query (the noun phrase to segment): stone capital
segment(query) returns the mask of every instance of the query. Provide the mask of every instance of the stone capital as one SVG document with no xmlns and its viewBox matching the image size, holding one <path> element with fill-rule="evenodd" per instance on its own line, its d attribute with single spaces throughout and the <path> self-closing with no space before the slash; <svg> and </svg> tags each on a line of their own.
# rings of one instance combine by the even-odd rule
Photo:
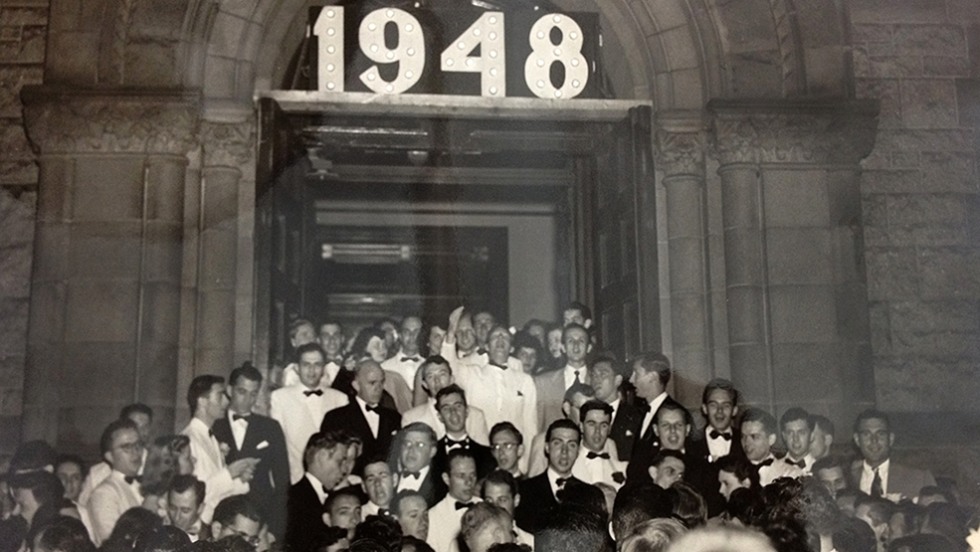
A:
<svg viewBox="0 0 980 552">
<path fill-rule="evenodd" d="M 218 166 L 238 168 L 240 169 L 254 161 L 256 144 L 256 122 L 253 117 L 243 122 L 232 123 L 204 121 L 201 125 L 199 139 L 203 147 L 205 167 L 214 167 Z"/>
<path fill-rule="evenodd" d="M 41 154 L 64 154 L 87 153 L 114 154 L 122 153 L 183 155 L 196 146 L 200 114 L 200 94 L 196 91 L 94 89 L 82 90 L 45 86 L 24 87 L 22 94 L 25 122 L 29 138 Z"/>
<path fill-rule="evenodd" d="M 699 111 L 667 111 L 656 113 L 655 130 L 656 147 L 655 152 L 657 166 L 667 178 L 684 175 L 698 177 L 703 177 L 706 145 L 705 127 L 703 114 Z"/>
<path fill-rule="evenodd" d="M 722 164 L 799 164 L 853 166 L 870 153 L 876 136 L 878 104 L 872 100 L 713 100 L 707 105 L 711 117 L 712 152 Z"/>
</svg>

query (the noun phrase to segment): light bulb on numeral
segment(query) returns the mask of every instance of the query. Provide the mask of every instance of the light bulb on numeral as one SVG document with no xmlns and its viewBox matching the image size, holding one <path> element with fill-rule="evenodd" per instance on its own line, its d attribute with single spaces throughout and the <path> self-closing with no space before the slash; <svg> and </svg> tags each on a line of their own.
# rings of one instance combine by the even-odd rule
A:
<svg viewBox="0 0 980 552">
<path fill-rule="evenodd" d="M 506 75 L 505 60 L 498 53 L 498 49 L 504 49 L 504 15 L 499 12 L 486 12 L 457 37 L 441 54 L 441 70 L 449 72 L 466 72 L 481 73 L 481 96 L 494 96 L 506 88 Z M 469 55 L 477 49 L 481 52 L 477 55 Z"/>
<path fill-rule="evenodd" d="M 532 50 L 525 62 L 525 82 L 535 95 L 542 98 L 569 99 L 581 94 L 588 81 L 589 75 L 582 52 L 583 42 L 581 29 L 575 21 L 560 14 L 546 14 L 533 23 L 528 35 L 528 40 Z M 563 83 L 552 83 L 551 68 L 554 63 L 562 64 L 564 70 Z M 561 37 L 557 44 L 553 44 L 550 37 L 557 29 Z"/>
</svg>

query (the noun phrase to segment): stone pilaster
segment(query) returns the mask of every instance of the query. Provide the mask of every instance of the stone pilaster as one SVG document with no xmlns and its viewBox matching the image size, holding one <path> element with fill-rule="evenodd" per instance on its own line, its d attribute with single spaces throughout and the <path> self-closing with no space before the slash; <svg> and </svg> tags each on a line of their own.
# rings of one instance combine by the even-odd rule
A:
<svg viewBox="0 0 980 552">
<path fill-rule="evenodd" d="M 700 388 L 714 376 L 714 366 L 711 333 L 712 328 L 707 265 L 705 173 L 705 148 L 707 140 L 703 112 L 658 112 L 656 116 L 656 167 L 662 172 L 666 203 L 670 326 L 672 357 L 678 376 L 675 380 L 675 394 L 688 404 L 697 404 L 700 399 Z"/>
<path fill-rule="evenodd" d="M 196 94 L 159 91 L 122 92 L 31 87 L 23 91 L 27 132 L 39 153 L 40 179 L 23 422 L 24 438 L 44 438 L 68 449 L 93 451 L 101 431 L 123 405 L 136 400 L 150 404 L 156 411 L 156 425 L 169 431 L 173 423 L 180 307 L 185 177 L 188 151 L 196 147 L 198 102 Z"/>
<path fill-rule="evenodd" d="M 861 215 L 858 162 L 871 151 L 876 127 L 876 104 L 869 102 L 820 102 L 786 101 L 762 102 L 714 101 L 710 104 L 714 150 L 720 162 L 730 357 L 732 377 L 748 400 L 780 413 L 792 404 L 845 421 L 857 408 L 873 399 L 869 359 L 867 299 L 862 254 Z"/>
</svg>

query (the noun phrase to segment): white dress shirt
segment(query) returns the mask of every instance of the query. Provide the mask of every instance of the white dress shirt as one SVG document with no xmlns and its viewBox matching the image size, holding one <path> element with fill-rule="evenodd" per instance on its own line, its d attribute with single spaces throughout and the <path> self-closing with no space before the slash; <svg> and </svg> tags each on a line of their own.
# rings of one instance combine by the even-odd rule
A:
<svg viewBox="0 0 980 552">
<path fill-rule="evenodd" d="M 588 384 L 589 382 L 587 368 L 586 364 L 579 368 L 576 368 L 570 365 L 566 365 L 563 372 L 564 380 L 564 388 L 566 392 L 576 381 L 576 372 L 578 372 L 578 380 L 582 383 Z"/>
<path fill-rule="evenodd" d="M 388 371 L 397 373 L 402 376 L 410 389 L 414 390 L 414 385 L 417 371 L 424 359 L 418 351 L 415 355 L 411 356 L 406 355 L 401 349 L 397 354 L 381 363 L 382 368 Z"/>
<path fill-rule="evenodd" d="M 451 495 L 447 496 L 429 510 L 429 517 L 431 521 L 426 542 L 437 552 L 451 552 L 451 547 L 453 542 L 459 534 L 462 516 L 466 512 L 466 508 L 457 509 L 456 504 L 458 500 Z M 473 497 L 469 502 L 474 503 L 482 501 L 479 497 Z"/>
<path fill-rule="evenodd" d="M 221 500 L 229 496 L 249 493 L 249 484 L 238 478 L 233 479 L 227 467 L 219 443 L 207 425 L 201 419 L 194 417 L 188 424 L 181 433 L 189 437 L 191 453 L 195 460 L 193 475 L 206 484 L 206 491 L 201 518 L 205 523 L 210 524 L 214 509 Z"/>
<path fill-rule="evenodd" d="M 759 471 L 760 485 L 763 487 L 770 484 L 776 479 L 783 477 L 797 478 L 803 475 L 802 470 L 796 466 L 791 465 L 777 458 L 770 453 L 768 456 L 759 462 L 752 463 L 757 466 L 763 463 L 767 462 L 771 459 L 772 463 L 768 465 L 759 467 Z"/>
<path fill-rule="evenodd" d="M 368 424 L 374 438 L 377 438 L 380 425 L 380 416 L 377 411 L 373 410 L 370 411 L 367 409 L 368 405 L 361 397 L 355 395 L 355 400 Z M 378 405 L 373 405 L 373 407 L 378 407 Z"/>
<path fill-rule="evenodd" d="M 487 427 L 493 427 L 497 422 L 508 421 L 512 422 L 522 434 L 525 442 L 532 441 L 538 430 L 537 393 L 533 378 L 524 372 L 518 359 L 509 356 L 506 370 L 489 364 L 461 364 L 458 371 L 454 371 L 454 379 L 467 393 L 467 403 L 480 409 L 485 413 Z"/>
<path fill-rule="evenodd" d="M 317 495 L 319 501 L 321 505 L 324 503 L 328 495 L 328 493 L 324 490 L 324 486 L 322 482 L 316 477 L 312 474 L 307 471 L 304 475 L 308 481 L 309 481 Z"/>
<path fill-rule="evenodd" d="M 869 495 L 871 494 L 871 489 L 874 478 L 875 468 L 872 468 L 866 461 L 862 461 L 862 471 L 859 486 L 859 490 Z M 881 482 L 882 497 L 886 497 L 888 491 L 887 487 L 890 462 L 889 458 L 879 465 L 877 469 Z"/>
<path fill-rule="evenodd" d="M 709 461 L 713 462 L 724 456 L 730 454 L 732 443 L 732 439 L 726 439 L 721 436 L 713 438 L 709 435 L 713 431 L 718 431 L 709 425 L 704 429 L 704 436 L 710 456 Z M 733 431 L 729 428 L 727 434 L 732 437 Z"/>
<path fill-rule="evenodd" d="M 278 389 L 272 393 L 270 400 L 270 416 L 281 424 L 285 439 L 289 463 L 291 484 L 295 484 L 302 478 L 305 471 L 303 467 L 303 453 L 310 436 L 319 431 L 324 415 L 329 411 L 347 405 L 350 400 L 346 394 L 334 389 L 320 389 L 322 395 L 306 395 L 305 391 L 312 391 L 302 384 Z"/>
<path fill-rule="evenodd" d="M 625 482 L 616 482 L 612 474 L 619 472 L 625 478 L 626 463 L 618 460 L 611 440 L 607 439 L 601 453 L 609 455 L 608 459 L 599 457 L 589 458 L 589 453 L 594 453 L 584 446 L 580 446 L 578 456 L 572 468 L 571 475 L 586 483 L 593 484 L 601 482 L 608 484 L 618 490 Z"/>
<path fill-rule="evenodd" d="M 241 450 L 247 432 L 248 424 L 248 420 L 245 418 L 234 419 L 234 415 L 238 413 L 234 413 L 230 408 L 227 413 L 227 417 L 236 446 L 237 450 Z"/>
<path fill-rule="evenodd" d="M 653 420 L 658 409 L 667 398 L 667 392 L 663 392 L 655 398 L 649 404 L 650 407 L 643 420 L 639 436 L 642 437 L 646 432 Z"/>
<path fill-rule="evenodd" d="M 395 489 L 396 493 L 403 490 L 409 490 L 418 491 L 430 470 L 430 466 L 428 465 L 419 470 L 419 477 L 402 477 L 399 473 L 397 483 Z"/>
</svg>

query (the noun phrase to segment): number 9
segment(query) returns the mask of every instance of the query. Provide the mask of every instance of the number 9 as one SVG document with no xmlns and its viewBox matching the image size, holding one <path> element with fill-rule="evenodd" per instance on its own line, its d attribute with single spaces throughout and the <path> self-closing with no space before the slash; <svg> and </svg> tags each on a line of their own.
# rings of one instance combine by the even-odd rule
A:
<svg viewBox="0 0 980 552">
<path fill-rule="evenodd" d="M 384 8 L 370 12 L 362 21 L 359 28 L 359 43 L 362 51 L 368 59 L 382 64 L 398 63 L 398 73 L 391 82 L 383 81 L 377 65 L 373 65 L 360 75 L 360 80 L 375 93 L 384 94 L 397 94 L 407 91 L 420 80 L 425 66 L 425 46 L 423 32 L 417 18 L 398 8 Z M 385 45 L 385 30 L 388 25 L 396 25 L 398 46 L 392 50 Z"/>
</svg>

